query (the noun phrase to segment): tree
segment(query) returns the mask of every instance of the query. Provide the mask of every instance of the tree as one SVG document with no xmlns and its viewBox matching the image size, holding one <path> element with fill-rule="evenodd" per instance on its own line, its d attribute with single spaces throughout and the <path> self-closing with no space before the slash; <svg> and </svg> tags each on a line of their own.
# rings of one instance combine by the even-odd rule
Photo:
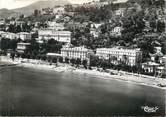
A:
<svg viewBox="0 0 166 117">
<path fill-rule="evenodd" d="M 31 26 L 26 23 L 24 23 L 21 28 L 21 31 L 26 32 L 30 32 L 31 30 Z"/>
<path fill-rule="evenodd" d="M 166 40 L 163 40 L 162 43 L 162 53 L 165 54 L 166 54 Z"/>
<path fill-rule="evenodd" d="M 17 44 L 19 40 L 13 39 L 15 40 L 10 40 L 10 50 L 11 48 L 14 52 L 16 50 L 17 46 Z"/>
<path fill-rule="evenodd" d="M 65 59 L 65 63 L 69 63 L 69 60 L 66 56 Z"/>
<path fill-rule="evenodd" d="M 22 13 L 19 17 L 20 21 L 21 20 L 25 17 L 24 16 Z"/>
<path fill-rule="evenodd" d="M 81 63 L 81 59 L 79 58 L 77 58 L 75 62 L 75 63 L 78 67 Z"/>
<path fill-rule="evenodd" d="M 1 45 L 0 43 L 1 50 L 6 51 L 8 49 L 10 49 L 10 39 L 2 38 L 1 41 Z"/>
<path fill-rule="evenodd" d="M 149 60 L 150 56 L 150 53 L 154 54 L 155 51 L 153 43 L 155 40 L 156 36 L 153 36 L 153 34 L 151 35 L 140 35 L 142 36 L 138 38 L 137 41 L 138 48 L 140 48 L 142 52 L 142 59 L 143 57 L 142 62 L 147 62 L 145 61 Z"/>
<path fill-rule="evenodd" d="M 8 30 L 6 31 L 10 32 L 14 32 L 12 33 L 16 32 L 16 30 L 15 25 L 11 24 L 10 23 Z"/>
<path fill-rule="evenodd" d="M 14 62 L 15 55 L 15 52 L 13 50 L 11 53 L 11 57 Z"/>
<path fill-rule="evenodd" d="M 83 60 L 82 65 L 83 63 L 84 68 L 88 69 L 87 68 L 87 60 Z"/>
<path fill-rule="evenodd" d="M 126 42 L 132 43 L 134 38 L 135 38 L 136 34 L 142 33 L 145 26 L 145 23 L 143 19 L 144 18 L 144 14 L 143 10 L 139 11 L 135 10 L 137 9 L 132 9 L 131 11 L 127 11 L 127 12 L 123 18 L 122 23 L 123 21 L 123 27 L 122 36 Z"/>
<path fill-rule="evenodd" d="M 101 61 L 101 65 L 100 66 L 104 69 L 102 70 L 107 70 L 105 69 L 110 67 L 110 64 L 108 60 L 102 59 Z"/>
<path fill-rule="evenodd" d="M 49 52 L 54 52 L 52 53 L 56 52 L 54 53 L 59 53 L 62 47 L 62 43 L 59 42 L 53 39 L 51 39 L 47 41 L 45 47 L 46 45 L 46 51 Z"/>
<path fill-rule="evenodd" d="M 165 23 L 161 21 L 158 21 L 157 24 L 157 31 L 160 33 L 165 31 Z"/>
<path fill-rule="evenodd" d="M 22 32 L 21 26 L 19 25 L 18 25 L 14 28 L 16 28 L 16 33 Z"/>
<path fill-rule="evenodd" d="M 73 57 L 70 61 L 70 64 L 71 62 L 73 66 L 76 62 L 76 61 Z"/>
<path fill-rule="evenodd" d="M 36 43 L 38 42 L 34 39 L 32 39 L 29 41 L 31 45 L 30 46 L 29 50 L 28 51 L 30 54 L 31 58 L 35 58 L 40 54 L 39 51 L 39 43 Z"/>
<path fill-rule="evenodd" d="M 62 63 L 63 63 L 63 57 L 59 57 L 59 62 Z"/>
<path fill-rule="evenodd" d="M 96 56 L 92 56 L 91 54 L 90 59 L 90 66 L 95 66 L 99 67 L 99 58 Z"/>
</svg>

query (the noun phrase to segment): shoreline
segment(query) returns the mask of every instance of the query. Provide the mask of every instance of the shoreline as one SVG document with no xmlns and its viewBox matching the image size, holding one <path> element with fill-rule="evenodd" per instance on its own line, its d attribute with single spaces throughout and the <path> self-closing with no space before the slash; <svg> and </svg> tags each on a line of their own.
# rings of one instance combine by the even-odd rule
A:
<svg viewBox="0 0 166 117">
<path fill-rule="evenodd" d="M 37 70 L 50 71 L 62 73 L 65 72 L 71 72 L 79 74 L 86 74 L 96 76 L 97 79 L 110 80 L 115 80 L 124 82 L 133 83 L 139 85 L 149 86 L 152 87 L 166 90 L 166 87 L 160 87 L 156 85 L 158 84 L 155 79 L 151 79 L 154 81 L 151 85 L 151 83 L 144 82 L 145 78 L 139 78 L 135 76 L 133 79 L 133 76 L 127 75 L 119 76 L 121 75 L 111 75 L 108 73 L 101 72 L 93 70 L 81 69 L 77 69 L 79 68 L 75 69 L 74 67 L 67 68 L 69 67 L 64 67 L 60 66 L 55 68 L 52 66 L 48 66 L 43 69 L 42 65 L 32 65 L 23 63 L 23 64 L 17 66 L 28 68 L 37 69 Z"/>
<path fill-rule="evenodd" d="M 142 77 L 146 75 L 133 75 L 124 73 L 123 75 L 118 74 L 114 75 L 110 74 L 111 73 L 102 72 L 95 70 L 91 70 L 79 68 L 76 68 L 68 64 L 62 64 L 58 66 L 46 64 L 40 64 L 36 62 L 32 63 L 28 63 L 28 62 L 23 63 L 20 61 L 13 61 L 9 59 L 1 62 L 5 62 L 9 64 L 11 63 L 16 65 L 17 66 L 26 68 L 30 68 L 34 69 L 47 71 L 60 72 L 71 72 L 81 74 L 87 74 L 91 75 L 96 76 L 96 78 L 100 79 L 109 80 L 116 80 L 120 81 L 133 83 L 135 84 L 148 86 L 157 88 L 164 89 L 166 90 L 166 87 L 161 87 L 157 85 L 164 83 L 165 86 L 166 82 L 166 79 L 156 78 L 150 77 L 144 78 L 146 77 Z"/>
</svg>

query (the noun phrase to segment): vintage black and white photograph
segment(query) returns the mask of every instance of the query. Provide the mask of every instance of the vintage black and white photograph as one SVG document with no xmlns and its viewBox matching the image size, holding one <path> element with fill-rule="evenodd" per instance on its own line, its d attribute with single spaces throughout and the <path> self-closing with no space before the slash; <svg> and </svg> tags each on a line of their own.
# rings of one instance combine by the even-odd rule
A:
<svg viewBox="0 0 166 117">
<path fill-rule="evenodd" d="M 166 0 L 0 0 L 0 116 L 61 116 L 78 117 L 127 116 L 149 116 L 162 117 L 166 116 Z"/>
</svg>

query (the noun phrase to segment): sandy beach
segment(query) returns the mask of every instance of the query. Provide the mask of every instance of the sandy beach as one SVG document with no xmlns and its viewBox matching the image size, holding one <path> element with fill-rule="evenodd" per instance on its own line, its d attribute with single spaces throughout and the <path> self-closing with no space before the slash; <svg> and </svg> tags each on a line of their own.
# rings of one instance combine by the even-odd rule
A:
<svg viewBox="0 0 166 117">
<path fill-rule="evenodd" d="M 159 84 L 166 85 L 166 79 L 158 78 L 153 77 L 144 75 L 133 74 L 125 72 L 121 72 L 120 74 L 113 75 L 109 73 L 99 71 L 95 70 L 91 70 L 80 68 L 79 69 L 69 65 L 70 64 L 58 64 L 58 66 L 54 64 L 50 65 L 49 63 L 41 61 L 35 60 L 29 60 L 25 59 L 12 61 L 11 59 L 1 58 L 1 62 L 2 61 L 15 64 L 18 66 L 23 67 L 35 69 L 47 71 L 60 72 L 70 72 L 82 74 L 87 74 L 92 75 L 97 77 L 95 78 L 101 78 L 106 80 L 115 79 L 113 80 L 118 80 L 126 82 L 130 82 L 142 85 L 146 85 L 163 89 L 166 89 L 166 87 L 160 87 L 158 86 Z M 115 71 L 114 69 L 113 71 Z"/>
</svg>

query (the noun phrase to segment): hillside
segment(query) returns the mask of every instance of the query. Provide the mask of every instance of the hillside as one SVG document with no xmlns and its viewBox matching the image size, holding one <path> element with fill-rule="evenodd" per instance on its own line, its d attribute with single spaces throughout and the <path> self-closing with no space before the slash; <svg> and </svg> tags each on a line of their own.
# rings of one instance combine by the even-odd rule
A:
<svg viewBox="0 0 166 117">
<path fill-rule="evenodd" d="M 0 9 L 0 18 L 6 18 L 10 17 L 17 16 L 20 14 L 23 14 L 27 16 L 32 14 L 35 9 L 40 9 L 44 8 L 57 6 L 62 5 L 70 4 L 70 2 L 66 0 L 49 0 L 47 1 L 39 1 L 25 7 L 15 9 L 11 10 L 5 9 Z"/>
<path fill-rule="evenodd" d="M 142 8 L 146 8 L 155 7 L 159 8 L 160 7 L 165 7 L 165 2 L 166 0 L 128 0 L 128 3 L 139 3 L 137 4 L 141 5 Z"/>
<path fill-rule="evenodd" d="M 4 18 L 13 17 L 18 15 L 18 13 L 11 10 L 5 9 L 0 9 L 0 18 Z"/>
<path fill-rule="evenodd" d="M 70 2 L 66 0 L 59 0 L 57 1 L 53 0 L 50 0 L 46 1 L 39 1 L 27 6 L 22 8 L 15 9 L 12 11 L 17 12 L 23 14 L 28 15 L 32 14 L 35 9 L 40 9 L 50 7 L 50 8 L 55 6 L 60 5 L 70 4 Z"/>
</svg>

